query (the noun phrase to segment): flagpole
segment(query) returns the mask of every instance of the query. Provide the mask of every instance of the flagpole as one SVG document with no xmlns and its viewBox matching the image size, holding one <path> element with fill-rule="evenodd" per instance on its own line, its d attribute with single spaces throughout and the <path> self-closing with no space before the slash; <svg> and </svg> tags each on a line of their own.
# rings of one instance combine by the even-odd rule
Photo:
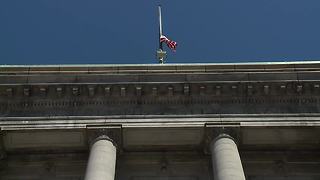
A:
<svg viewBox="0 0 320 180">
<path fill-rule="evenodd" d="M 159 61 L 160 64 L 164 64 L 164 60 L 166 56 L 166 51 L 163 51 L 163 44 L 160 40 L 160 38 L 163 34 L 162 29 L 162 18 L 161 9 L 161 5 L 158 5 L 158 9 L 159 21 L 159 39 L 158 37 L 159 45 L 159 50 L 157 52 L 157 57 Z"/>
<path fill-rule="evenodd" d="M 158 6 L 159 21 L 159 39 L 160 41 L 160 37 L 163 35 L 162 30 L 162 18 L 161 9 L 161 5 Z M 162 42 L 159 41 L 159 49 L 163 50 Z"/>
</svg>

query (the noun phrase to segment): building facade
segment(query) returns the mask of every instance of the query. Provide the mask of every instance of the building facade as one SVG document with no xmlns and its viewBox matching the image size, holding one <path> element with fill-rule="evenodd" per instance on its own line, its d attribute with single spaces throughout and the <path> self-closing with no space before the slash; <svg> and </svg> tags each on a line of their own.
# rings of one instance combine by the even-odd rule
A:
<svg viewBox="0 0 320 180">
<path fill-rule="evenodd" d="M 6 180 L 130 180 L 265 180 L 320 180 L 320 62 L 293 62 L 286 63 L 191 64 L 139 65 L 84 65 L 0 66 L 0 180 Z"/>
</svg>

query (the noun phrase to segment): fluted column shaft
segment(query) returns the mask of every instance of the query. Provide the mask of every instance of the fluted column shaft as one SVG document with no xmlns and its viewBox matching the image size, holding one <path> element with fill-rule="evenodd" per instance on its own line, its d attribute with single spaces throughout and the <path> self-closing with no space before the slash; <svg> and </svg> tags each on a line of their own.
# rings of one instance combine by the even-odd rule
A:
<svg viewBox="0 0 320 180">
<path fill-rule="evenodd" d="M 114 180 L 115 175 L 116 155 L 116 148 L 109 138 L 105 137 L 98 137 L 94 142 L 91 147 L 90 154 L 88 162 L 86 171 L 85 180 Z"/>
<path fill-rule="evenodd" d="M 236 143 L 234 141 L 232 137 L 226 134 L 221 134 L 215 139 L 211 142 L 210 147 L 212 155 L 212 162 L 214 174 L 214 180 L 245 180 L 245 177 L 239 154 Z"/>
</svg>

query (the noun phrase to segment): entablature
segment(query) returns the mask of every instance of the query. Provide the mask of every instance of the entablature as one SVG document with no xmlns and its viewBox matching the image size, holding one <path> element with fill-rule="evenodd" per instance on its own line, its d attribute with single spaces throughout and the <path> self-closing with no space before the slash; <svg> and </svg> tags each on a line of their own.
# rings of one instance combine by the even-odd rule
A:
<svg viewBox="0 0 320 180">
<path fill-rule="evenodd" d="M 320 113 L 320 67 L 319 62 L 311 62 L 299 63 L 219 64 L 167 65 L 106 65 L 96 66 L 92 65 L 48 66 L 0 66 L 0 116 L 42 116 L 47 114 L 51 116 L 70 115 L 113 115 L 122 114 L 135 115 L 140 114 L 144 115 L 153 114 L 209 114 L 250 113 Z"/>
</svg>

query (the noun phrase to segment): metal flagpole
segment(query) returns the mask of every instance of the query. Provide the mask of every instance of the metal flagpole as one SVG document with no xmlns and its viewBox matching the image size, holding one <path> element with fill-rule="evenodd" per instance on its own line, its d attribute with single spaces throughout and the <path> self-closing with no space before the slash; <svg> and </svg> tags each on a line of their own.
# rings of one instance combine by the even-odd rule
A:
<svg viewBox="0 0 320 180">
<path fill-rule="evenodd" d="M 161 41 L 160 43 L 160 37 L 163 35 L 162 30 L 162 18 L 161 11 L 161 7 L 159 4 L 158 8 L 159 18 L 159 49 L 163 50 L 162 43 Z"/>
<path fill-rule="evenodd" d="M 158 38 L 159 42 L 159 50 L 157 52 L 157 58 L 159 59 L 159 63 L 162 64 L 164 64 L 164 60 L 166 56 L 166 51 L 163 51 L 163 46 L 161 40 L 160 42 L 160 38 L 163 34 L 162 33 L 162 18 L 161 11 L 161 7 L 159 4 L 158 8 L 159 18 L 159 40 Z"/>
</svg>

